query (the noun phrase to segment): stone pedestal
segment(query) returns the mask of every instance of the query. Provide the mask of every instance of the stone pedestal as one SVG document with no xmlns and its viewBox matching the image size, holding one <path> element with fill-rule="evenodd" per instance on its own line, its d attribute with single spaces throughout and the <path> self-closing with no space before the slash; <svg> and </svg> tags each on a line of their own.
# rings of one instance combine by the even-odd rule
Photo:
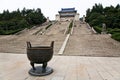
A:
<svg viewBox="0 0 120 80">
<path fill-rule="evenodd" d="M 34 71 L 32 67 L 29 71 L 29 74 L 33 76 L 43 76 L 51 74 L 53 71 L 53 69 L 49 67 L 45 67 L 47 68 L 43 70 L 43 68 L 41 66 L 37 66 L 37 68 L 36 66 Z"/>
</svg>

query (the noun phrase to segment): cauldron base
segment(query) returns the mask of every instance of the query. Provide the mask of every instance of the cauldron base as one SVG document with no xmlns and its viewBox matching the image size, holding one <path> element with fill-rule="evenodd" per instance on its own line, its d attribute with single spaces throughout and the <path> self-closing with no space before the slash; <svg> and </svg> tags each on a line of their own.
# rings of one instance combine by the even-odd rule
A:
<svg viewBox="0 0 120 80">
<path fill-rule="evenodd" d="M 42 66 L 39 66 L 35 67 L 36 71 L 35 69 L 34 71 L 32 67 L 29 71 L 29 74 L 33 76 L 43 76 L 51 74 L 53 71 L 53 69 L 49 67 L 46 67 L 46 68 L 45 72 L 42 68 Z"/>
</svg>

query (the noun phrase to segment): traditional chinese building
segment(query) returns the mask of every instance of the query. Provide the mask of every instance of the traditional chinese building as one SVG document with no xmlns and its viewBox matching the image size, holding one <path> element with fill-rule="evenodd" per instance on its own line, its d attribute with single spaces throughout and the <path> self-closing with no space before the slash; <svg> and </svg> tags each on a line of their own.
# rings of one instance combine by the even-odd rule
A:
<svg viewBox="0 0 120 80">
<path fill-rule="evenodd" d="M 59 14 L 56 15 L 56 20 L 59 21 L 66 21 L 77 20 L 75 21 L 79 20 L 79 13 L 78 15 L 77 10 L 74 9 L 76 8 L 62 8 L 61 11 L 58 11 Z"/>
</svg>

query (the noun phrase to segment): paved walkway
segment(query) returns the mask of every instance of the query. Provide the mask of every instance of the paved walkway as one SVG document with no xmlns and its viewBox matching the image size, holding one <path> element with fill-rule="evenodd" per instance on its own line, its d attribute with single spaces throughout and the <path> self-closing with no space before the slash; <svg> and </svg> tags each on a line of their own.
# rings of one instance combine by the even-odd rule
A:
<svg viewBox="0 0 120 80">
<path fill-rule="evenodd" d="M 71 56 L 54 56 L 50 62 L 49 61 L 48 66 L 54 69 L 54 72 L 50 75 L 42 77 L 38 77 L 30 76 L 28 73 L 28 71 L 31 67 L 27 58 L 26 54 L 16 54 L 0 53 L 0 80 L 120 80 L 120 57 L 89 57 Z"/>
</svg>

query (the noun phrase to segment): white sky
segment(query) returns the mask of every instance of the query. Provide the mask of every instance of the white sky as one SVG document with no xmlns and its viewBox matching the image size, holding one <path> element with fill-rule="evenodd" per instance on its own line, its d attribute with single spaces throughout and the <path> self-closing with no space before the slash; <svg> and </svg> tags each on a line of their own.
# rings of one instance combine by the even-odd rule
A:
<svg viewBox="0 0 120 80">
<path fill-rule="evenodd" d="M 53 20 L 55 19 L 55 15 L 59 13 L 57 12 L 60 11 L 62 7 L 63 8 L 71 8 L 75 7 L 75 8 L 78 12 L 80 14 L 80 18 L 81 17 L 86 14 L 86 10 L 89 8 L 93 8 L 91 7 L 96 3 L 101 3 L 103 6 L 104 7 L 112 5 L 115 6 L 118 4 L 120 4 L 120 0 L 0 0 L 0 12 L 2 12 L 4 10 L 9 9 L 7 10 L 11 11 L 15 10 L 19 8 L 20 10 L 23 9 L 24 6 L 26 9 L 41 8 L 41 10 L 45 17 L 49 17 L 52 21 Z"/>
</svg>

